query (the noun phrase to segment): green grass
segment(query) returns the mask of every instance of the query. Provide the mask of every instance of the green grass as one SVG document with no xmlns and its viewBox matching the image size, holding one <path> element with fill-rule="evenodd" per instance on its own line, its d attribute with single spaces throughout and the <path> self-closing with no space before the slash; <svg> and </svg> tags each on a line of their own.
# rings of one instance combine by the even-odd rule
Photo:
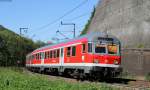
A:
<svg viewBox="0 0 150 90">
<path fill-rule="evenodd" d="M 76 82 L 72 82 L 72 83 L 66 81 L 62 79 L 52 79 L 45 75 L 35 74 L 28 73 L 23 71 L 22 69 L 10 68 L 0 68 L 0 90 L 116 90 L 115 88 L 109 87 L 103 84 L 97 83 Z"/>
</svg>

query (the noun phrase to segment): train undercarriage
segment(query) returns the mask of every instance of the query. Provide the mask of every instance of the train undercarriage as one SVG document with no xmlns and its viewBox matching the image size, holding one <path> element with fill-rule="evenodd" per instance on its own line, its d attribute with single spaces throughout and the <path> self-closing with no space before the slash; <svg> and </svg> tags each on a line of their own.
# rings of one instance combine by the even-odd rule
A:
<svg viewBox="0 0 150 90">
<path fill-rule="evenodd" d="M 96 67 L 98 66 L 90 67 L 82 67 L 84 66 L 76 67 L 71 67 L 71 68 L 68 66 L 62 67 L 58 66 L 60 67 L 53 66 L 55 67 L 27 67 L 27 69 L 29 69 L 31 71 L 44 74 L 57 75 L 67 77 L 79 79 L 83 80 L 85 79 L 94 80 L 98 80 L 112 78 L 117 76 L 122 72 L 122 68 L 118 67 L 120 68 L 104 67 Z"/>
</svg>

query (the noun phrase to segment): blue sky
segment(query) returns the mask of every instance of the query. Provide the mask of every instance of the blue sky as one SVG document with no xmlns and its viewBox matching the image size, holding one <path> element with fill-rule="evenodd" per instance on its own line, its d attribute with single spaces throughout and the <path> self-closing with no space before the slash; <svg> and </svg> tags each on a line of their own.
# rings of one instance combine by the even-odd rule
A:
<svg viewBox="0 0 150 90">
<path fill-rule="evenodd" d="M 90 16 L 94 6 L 96 6 L 99 0 L 54 0 L 11 0 L 11 2 L 2 0 L 3 1 L 0 0 L 0 13 L 1 11 L 0 18 L 0 25 L 2 25 L 8 28 L 17 33 L 19 33 L 19 28 L 22 27 L 28 28 L 28 32 L 27 33 L 23 32 L 24 36 L 32 39 L 36 41 L 37 40 L 41 40 L 45 42 L 50 41 L 52 41 L 52 38 L 55 38 L 64 39 L 64 37 L 57 33 L 56 35 L 56 31 L 58 30 L 60 31 L 64 34 L 69 38 L 71 38 L 73 37 L 73 33 L 67 31 L 71 31 L 73 30 L 73 26 L 69 25 L 61 25 L 60 22 L 62 21 L 65 23 L 75 23 L 76 25 L 76 36 L 78 36 L 86 23 Z M 74 8 L 81 3 L 84 2 L 84 1 L 86 2 L 72 12 L 68 14 L 64 17 L 53 24 L 49 25 L 46 24 L 48 24 L 54 21 L 63 15 L 67 12 Z M 46 25 L 48 25 L 46 27 L 42 27 Z"/>
</svg>

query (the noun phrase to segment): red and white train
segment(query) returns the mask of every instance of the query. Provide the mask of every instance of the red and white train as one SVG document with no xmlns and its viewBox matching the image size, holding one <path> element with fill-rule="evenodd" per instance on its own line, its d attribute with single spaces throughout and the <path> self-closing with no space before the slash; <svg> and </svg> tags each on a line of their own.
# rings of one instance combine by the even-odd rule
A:
<svg viewBox="0 0 150 90">
<path fill-rule="evenodd" d="M 77 38 L 56 44 L 52 45 L 48 45 L 35 50 L 26 56 L 26 67 L 31 70 L 46 71 L 57 73 L 62 73 L 66 75 L 67 74 L 72 75 L 76 75 L 81 77 L 85 76 L 102 77 L 106 77 L 106 76 L 110 77 L 114 76 L 120 72 L 121 56 L 120 50 L 121 46 L 120 41 L 115 37 L 111 35 L 107 35 L 99 32 L 94 32 L 96 33 L 91 33 Z"/>
</svg>

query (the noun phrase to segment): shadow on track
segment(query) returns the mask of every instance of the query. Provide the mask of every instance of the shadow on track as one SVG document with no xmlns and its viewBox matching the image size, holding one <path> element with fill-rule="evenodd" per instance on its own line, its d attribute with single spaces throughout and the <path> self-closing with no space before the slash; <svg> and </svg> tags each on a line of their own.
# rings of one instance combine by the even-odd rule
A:
<svg viewBox="0 0 150 90">
<path fill-rule="evenodd" d="M 60 75 L 56 73 L 44 73 L 42 74 L 49 75 L 57 77 L 61 77 L 66 79 L 70 79 L 83 82 L 85 81 L 92 82 L 96 82 L 105 83 L 114 84 L 112 83 L 117 84 L 127 84 L 132 81 L 138 81 L 134 79 L 130 79 L 118 78 L 106 78 L 108 79 L 105 78 L 101 79 L 97 79 L 97 80 L 87 77 L 83 79 L 75 78 L 71 76 L 67 75 Z"/>
<path fill-rule="evenodd" d="M 120 84 L 127 84 L 131 81 L 137 81 L 134 79 L 130 79 L 118 78 L 112 78 L 108 79 L 105 79 L 102 81 L 99 82 L 104 82 L 112 84 L 114 83 L 117 84 L 115 83 Z"/>
</svg>

